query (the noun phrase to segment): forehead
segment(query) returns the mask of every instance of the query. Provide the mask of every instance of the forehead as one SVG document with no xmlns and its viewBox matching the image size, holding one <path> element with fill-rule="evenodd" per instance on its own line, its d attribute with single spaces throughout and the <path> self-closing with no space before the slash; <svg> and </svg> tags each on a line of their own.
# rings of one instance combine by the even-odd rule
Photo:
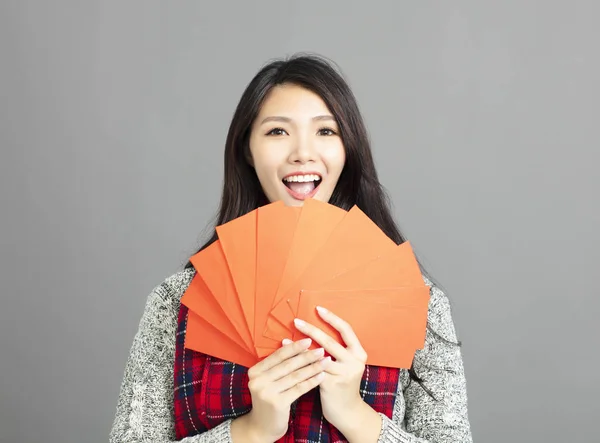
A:
<svg viewBox="0 0 600 443">
<path fill-rule="evenodd" d="M 311 115 L 324 114 L 330 114 L 326 104 L 319 95 L 307 89 L 297 85 L 291 85 L 278 85 L 271 90 L 265 99 L 260 109 L 259 116 L 263 117 L 276 114 L 291 117 L 295 115 L 309 114 Z"/>
</svg>

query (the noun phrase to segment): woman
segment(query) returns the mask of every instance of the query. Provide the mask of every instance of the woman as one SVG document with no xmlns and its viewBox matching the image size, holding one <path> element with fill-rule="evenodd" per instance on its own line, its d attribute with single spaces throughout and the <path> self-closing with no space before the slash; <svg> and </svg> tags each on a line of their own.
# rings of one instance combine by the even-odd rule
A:
<svg viewBox="0 0 600 443">
<path fill-rule="evenodd" d="M 333 313 L 324 311 L 319 315 L 342 333 L 346 348 L 317 328 L 300 320 L 295 326 L 311 339 L 295 342 L 284 340 L 280 349 L 249 369 L 183 348 L 187 311 L 179 301 L 196 272 L 189 262 L 185 269 L 168 278 L 151 292 L 126 367 L 110 442 L 223 442 L 244 443 L 285 441 L 322 442 L 472 442 L 467 410 L 467 396 L 462 359 L 446 295 L 424 275 L 425 283 L 432 286 L 425 347 L 417 352 L 410 371 L 365 365 L 366 353 L 350 327 Z M 260 70 L 245 90 L 234 115 L 226 141 L 224 183 L 217 225 L 223 224 L 267 203 L 281 200 L 288 205 L 301 205 L 306 197 L 325 201 L 347 210 L 356 204 L 397 244 L 405 242 L 393 220 L 376 172 L 365 127 L 354 96 L 345 81 L 329 62 L 318 56 L 299 56 L 271 63 Z M 322 346 L 315 351 L 306 352 L 311 340 Z M 204 247 L 216 240 L 216 232 Z M 335 358 L 323 358 L 325 352 Z"/>
</svg>

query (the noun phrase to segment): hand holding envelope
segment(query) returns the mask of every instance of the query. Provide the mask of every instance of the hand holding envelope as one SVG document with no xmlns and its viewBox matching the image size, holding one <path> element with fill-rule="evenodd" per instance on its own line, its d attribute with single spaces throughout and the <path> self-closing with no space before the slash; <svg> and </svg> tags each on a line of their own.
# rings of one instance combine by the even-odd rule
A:
<svg viewBox="0 0 600 443">
<path fill-rule="evenodd" d="M 367 364 L 409 369 L 416 350 L 422 348 L 424 343 L 430 288 L 425 284 L 409 242 L 397 245 L 388 237 L 356 206 L 347 211 L 317 200 L 308 199 L 302 208 L 285 206 L 281 201 L 265 205 L 217 228 L 218 240 L 192 257 L 191 261 L 197 271 L 181 301 L 189 310 L 185 347 L 190 349 L 250 367 L 280 347 L 283 339 L 297 340 L 305 337 L 294 327 L 293 320 L 297 317 L 315 325 L 343 344 L 340 334 L 317 315 L 316 306 L 323 306 L 350 324 L 368 355 Z"/>
</svg>

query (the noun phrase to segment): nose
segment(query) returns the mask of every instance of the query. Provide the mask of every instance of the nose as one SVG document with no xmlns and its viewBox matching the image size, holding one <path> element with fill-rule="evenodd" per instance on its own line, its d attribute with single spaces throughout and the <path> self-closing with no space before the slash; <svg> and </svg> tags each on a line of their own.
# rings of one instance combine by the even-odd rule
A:
<svg viewBox="0 0 600 443">
<path fill-rule="evenodd" d="M 295 141 L 289 158 L 290 162 L 295 163 L 303 164 L 315 161 L 316 157 L 314 142 L 305 137 L 298 137 Z"/>
</svg>

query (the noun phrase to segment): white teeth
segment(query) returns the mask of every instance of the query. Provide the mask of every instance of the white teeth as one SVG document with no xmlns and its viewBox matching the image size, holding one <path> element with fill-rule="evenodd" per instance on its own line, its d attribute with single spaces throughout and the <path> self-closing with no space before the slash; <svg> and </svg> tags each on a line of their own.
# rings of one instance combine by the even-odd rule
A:
<svg viewBox="0 0 600 443">
<path fill-rule="evenodd" d="M 313 174 L 308 174 L 306 175 L 296 175 L 285 178 L 284 181 L 289 182 L 307 182 L 319 180 L 321 179 L 321 177 L 317 175 Z"/>
</svg>

